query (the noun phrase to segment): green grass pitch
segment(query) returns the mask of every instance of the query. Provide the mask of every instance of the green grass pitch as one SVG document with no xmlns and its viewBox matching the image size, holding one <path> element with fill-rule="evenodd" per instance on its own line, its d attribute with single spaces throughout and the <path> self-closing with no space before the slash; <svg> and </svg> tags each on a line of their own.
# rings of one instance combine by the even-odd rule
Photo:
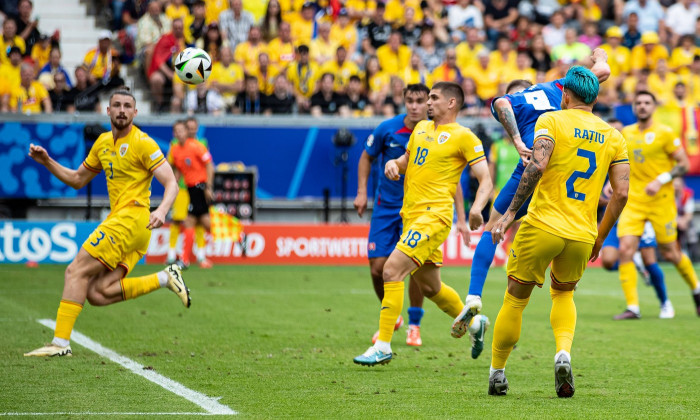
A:
<svg viewBox="0 0 700 420">
<path fill-rule="evenodd" d="M 652 289 L 639 283 L 643 317 L 640 321 L 613 322 L 611 318 L 625 307 L 617 275 L 598 269 L 587 270 L 576 294 L 578 322 L 572 353 L 577 395 L 567 401 L 556 398 L 553 382 L 554 341 L 549 322 L 550 300 L 547 287 L 535 290 L 524 315 L 522 336 L 505 369 L 511 386 L 507 397 L 489 397 L 487 387 L 492 329 L 487 332 L 486 350 L 478 360 L 471 360 L 468 337 L 457 341 L 449 336 L 451 320 L 426 299 L 422 331 L 424 345 L 419 350 L 405 346 L 405 328 L 395 334 L 393 344 L 396 357 L 389 365 L 371 368 L 354 365 L 351 358 L 365 351 L 378 323 L 378 306 L 366 267 L 219 267 L 206 271 L 194 268 L 184 273 L 194 301 L 187 311 L 170 291 L 162 290 L 138 299 L 102 308 L 86 306 L 76 323 L 76 330 L 118 353 L 209 397 L 221 397 L 220 402 L 239 412 L 240 418 L 648 418 L 700 418 L 700 320 L 694 311 L 690 292 L 673 267 L 665 265 L 666 282 L 677 314 L 675 320 L 658 320 L 658 305 Z M 72 358 L 39 359 L 22 357 L 23 353 L 50 341 L 53 332 L 35 321 L 42 318 L 54 319 L 63 284 L 63 267 L 47 265 L 32 269 L 17 265 L 3 265 L 0 274 L 0 418 L 6 413 L 78 413 L 67 417 L 84 418 L 80 413 L 144 413 L 109 417 L 150 418 L 149 413 L 201 413 L 203 409 L 74 343 Z M 506 282 L 503 268 L 491 269 L 484 295 L 484 312 L 494 321 L 502 301 Z M 443 280 L 465 296 L 468 267 L 442 269 Z M 138 266 L 136 276 L 154 271 L 156 266 Z"/>
</svg>

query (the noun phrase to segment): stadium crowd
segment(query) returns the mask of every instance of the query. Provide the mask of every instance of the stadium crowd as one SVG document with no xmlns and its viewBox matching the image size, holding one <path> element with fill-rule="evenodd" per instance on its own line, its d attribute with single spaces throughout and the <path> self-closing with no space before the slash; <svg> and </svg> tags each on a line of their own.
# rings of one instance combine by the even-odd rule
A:
<svg viewBox="0 0 700 420">
<path fill-rule="evenodd" d="M 100 0 L 112 16 L 110 30 L 103 31 L 79 68 L 67 69 L 61 63 L 60 34 L 40 34 L 31 0 L 0 1 L 2 29 L 0 60 L 0 112 L 94 111 L 99 108 L 99 93 L 122 84 L 121 65 L 133 65 L 149 86 L 153 112 L 226 114 L 299 114 L 352 116 L 395 115 L 404 111 L 402 90 L 408 83 L 454 81 L 462 85 L 466 98 L 461 116 L 488 116 L 490 102 L 512 79 L 526 79 L 536 83 L 561 78 L 572 64 L 585 62 L 593 48 L 602 47 L 608 54 L 613 76 L 603 84 L 595 111 L 604 114 L 621 104 L 629 104 L 636 90 L 654 91 L 661 105 L 675 107 L 696 106 L 700 100 L 700 7 L 695 0 L 487 0 L 321 0 L 314 2 L 299 0 Z M 172 56 L 188 46 L 204 48 L 214 61 L 209 82 L 196 87 L 184 85 L 173 73 Z"/>
</svg>

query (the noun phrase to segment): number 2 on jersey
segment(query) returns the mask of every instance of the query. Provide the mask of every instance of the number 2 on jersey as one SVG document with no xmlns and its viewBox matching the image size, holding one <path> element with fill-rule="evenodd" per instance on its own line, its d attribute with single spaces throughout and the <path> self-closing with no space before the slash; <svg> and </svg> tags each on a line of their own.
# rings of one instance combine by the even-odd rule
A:
<svg viewBox="0 0 700 420">
<path fill-rule="evenodd" d="M 550 110 L 555 109 L 551 104 L 546 94 L 543 90 L 534 90 L 522 93 L 527 103 L 532 105 L 534 109 L 539 111 Z"/>
<path fill-rule="evenodd" d="M 579 201 L 584 201 L 586 197 L 585 193 L 578 192 L 574 190 L 574 184 L 578 178 L 589 180 L 597 168 L 596 158 L 595 153 L 591 151 L 579 148 L 577 151 L 577 156 L 582 157 L 587 159 L 589 163 L 589 167 L 586 172 L 574 171 L 572 175 L 566 180 L 567 193 L 567 197 Z"/>
<path fill-rule="evenodd" d="M 428 154 L 429 150 L 425 148 L 418 147 L 417 150 L 413 163 L 419 165 L 423 165 Z"/>
</svg>

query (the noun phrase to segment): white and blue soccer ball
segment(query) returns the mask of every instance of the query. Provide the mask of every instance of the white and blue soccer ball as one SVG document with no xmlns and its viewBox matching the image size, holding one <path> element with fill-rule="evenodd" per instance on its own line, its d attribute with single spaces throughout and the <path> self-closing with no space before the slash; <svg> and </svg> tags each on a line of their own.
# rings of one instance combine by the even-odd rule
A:
<svg viewBox="0 0 700 420">
<path fill-rule="evenodd" d="M 205 82 L 211 73 L 212 66 L 212 62 L 211 58 L 207 52 L 199 48 L 186 48 L 177 55 L 173 62 L 176 74 L 184 83 L 196 85 Z"/>
</svg>

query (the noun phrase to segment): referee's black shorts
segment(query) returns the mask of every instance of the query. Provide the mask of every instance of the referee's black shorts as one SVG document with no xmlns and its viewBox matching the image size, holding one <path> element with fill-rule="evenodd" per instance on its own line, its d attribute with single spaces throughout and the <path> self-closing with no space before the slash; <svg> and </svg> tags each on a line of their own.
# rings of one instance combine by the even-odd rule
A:
<svg viewBox="0 0 700 420">
<path fill-rule="evenodd" d="M 209 212 L 209 206 L 206 200 L 205 195 L 206 183 L 201 183 L 192 187 L 188 187 L 189 197 L 190 195 L 190 203 L 188 209 L 188 214 L 198 218 L 199 217 Z"/>
</svg>

